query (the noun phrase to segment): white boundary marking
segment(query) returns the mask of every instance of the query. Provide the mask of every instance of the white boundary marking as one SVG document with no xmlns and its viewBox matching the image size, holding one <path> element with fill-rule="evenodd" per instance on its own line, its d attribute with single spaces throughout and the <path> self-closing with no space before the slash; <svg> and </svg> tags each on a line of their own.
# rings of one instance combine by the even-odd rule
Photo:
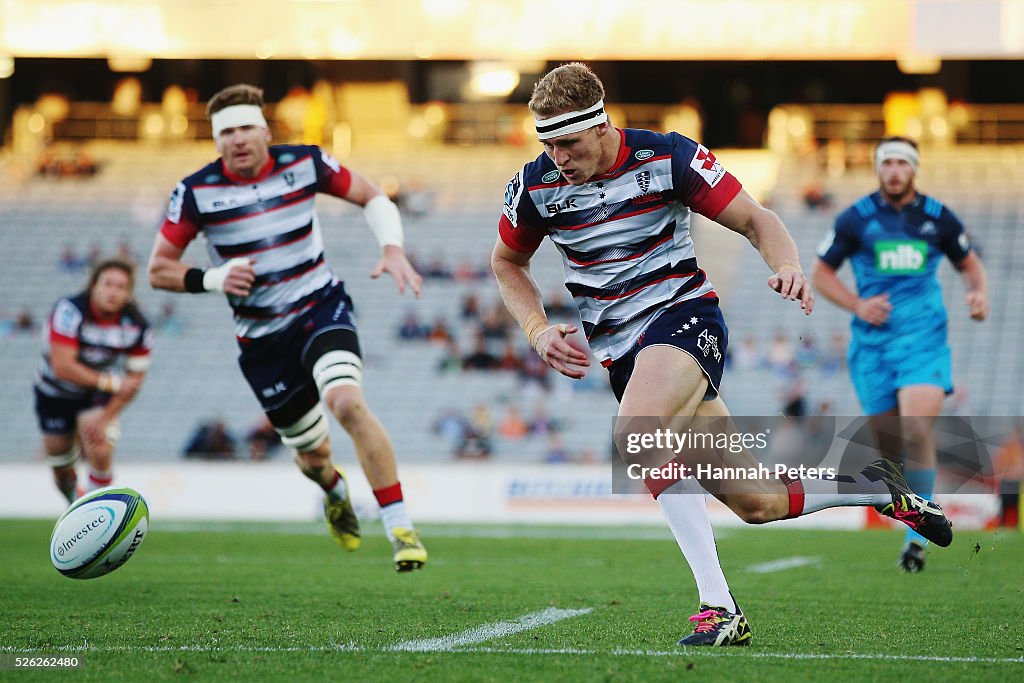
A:
<svg viewBox="0 0 1024 683">
<path fill-rule="evenodd" d="M 795 556 L 751 565 L 744 570 L 747 572 L 760 574 L 771 573 L 804 566 L 811 566 L 820 563 L 822 558 L 818 557 Z"/>
<path fill-rule="evenodd" d="M 1010 658 L 988 657 L 870 654 L 790 653 L 752 651 L 748 648 L 731 650 L 691 648 L 665 651 L 659 650 L 597 650 L 566 648 L 551 649 L 527 648 L 462 647 L 457 649 L 426 651 L 433 652 L 526 655 L 632 656 L 651 657 L 704 657 L 733 659 L 832 660 L 898 661 L 948 663 L 984 663 L 1024 665 L 1024 657 Z M 149 646 L 96 646 L 85 643 L 81 645 L 37 648 L 29 648 L 0 645 L 0 653 L 129 653 L 138 652 L 159 653 L 164 652 L 263 653 L 396 652 L 394 646 L 387 648 L 364 647 L 349 643 L 320 646 L 227 646 L 215 645 Z M 403 650 L 407 652 L 420 652 L 416 650 Z"/>
<path fill-rule="evenodd" d="M 393 651 L 426 652 L 449 651 L 462 646 L 475 644 L 494 639 L 509 636 L 523 631 L 540 627 L 591 612 L 593 608 L 573 609 L 562 609 L 551 607 L 544 610 L 527 614 L 513 621 L 505 621 L 490 623 L 455 634 L 438 638 L 404 641 L 385 649 Z"/>
</svg>

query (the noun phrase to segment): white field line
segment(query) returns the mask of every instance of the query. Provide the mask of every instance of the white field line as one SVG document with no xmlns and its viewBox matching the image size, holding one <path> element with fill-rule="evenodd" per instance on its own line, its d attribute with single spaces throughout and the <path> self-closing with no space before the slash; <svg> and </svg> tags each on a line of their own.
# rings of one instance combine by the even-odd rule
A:
<svg viewBox="0 0 1024 683">
<path fill-rule="evenodd" d="M 718 649 L 636 650 L 617 649 L 611 650 L 597 650 L 566 648 L 512 648 L 508 649 L 476 646 L 441 651 L 456 654 L 550 655 L 668 657 L 803 660 L 846 660 L 954 663 L 980 663 L 1024 665 L 1024 657 L 1008 658 L 986 657 L 871 654 L 788 653 L 754 651 L 748 648 L 728 650 Z M 80 645 L 34 648 L 0 645 L 0 653 L 32 653 L 50 655 L 58 653 L 160 653 L 164 652 L 245 653 L 299 653 L 354 652 L 366 653 L 396 651 L 392 648 L 363 647 L 353 644 L 337 644 L 321 646 L 229 646 L 215 645 L 147 646 L 98 646 L 84 644 Z"/>
<path fill-rule="evenodd" d="M 811 566 L 820 563 L 822 558 L 816 557 L 795 556 L 747 566 L 745 572 L 761 574 L 772 573 L 805 566 Z"/>
<path fill-rule="evenodd" d="M 592 608 L 574 609 L 562 609 L 551 607 L 544 610 L 527 614 L 515 620 L 490 623 L 455 634 L 438 638 L 404 641 L 386 648 L 391 651 L 424 652 L 449 651 L 462 646 L 475 644 L 512 635 L 527 630 L 537 628 L 591 612 Z"/>
</svg>

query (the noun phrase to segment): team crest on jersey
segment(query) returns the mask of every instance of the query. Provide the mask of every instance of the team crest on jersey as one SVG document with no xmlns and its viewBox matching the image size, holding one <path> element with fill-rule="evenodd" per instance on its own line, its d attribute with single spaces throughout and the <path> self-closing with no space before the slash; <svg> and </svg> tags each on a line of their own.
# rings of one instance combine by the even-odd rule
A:
<svg viewBox="0 0 1024 683">
<path fill-rule="evenodd" d="M 645 170 L 635 174 L 634 178 L 642 193 L 646 194 L 647 193 L 651 183 L 651 175 L 650 171 Z"/>
<path fill-rule="evenodd" d="M 289 188 L 294 187 L 296 180 L 295 174 L 291 171 L 287 171 L 281 176 Z"/>
<path fill-rule="evenodd" d="M 653 150 L 647 149 L 642 149 L 635 152 L 634 157 L 639 161 L 644 161 L 654 156 Z"/>
<path fill-rule="evenodd" d="M 922 235 L 932 235 L 936 234 L 937 230 L 933 221 L 927 221 L 921 225 L 919 232 Z"/>
<path fill-rule="evenodd" d="M 697 149 L 690 163 L 690 167 L 699 173 L 701 176 L 713 189 L 724 176 L 725 171 L 712 152 L 702 145 L 698 144 Z"/>
<path fill-rule="evenodd" d="M 556 170 L 552 170 L 542 176 L 541 181 L 544 183 L 552 183 L 558 180 L 561 175 L 560 171 Z"/>
</svg>

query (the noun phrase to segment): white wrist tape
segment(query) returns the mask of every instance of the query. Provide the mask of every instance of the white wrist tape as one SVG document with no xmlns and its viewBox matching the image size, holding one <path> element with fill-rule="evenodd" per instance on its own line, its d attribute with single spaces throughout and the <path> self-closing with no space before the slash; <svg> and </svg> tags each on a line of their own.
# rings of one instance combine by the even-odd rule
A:
<svg viewBox="0 0 1024 683">
<path fill-rule="evenodd" d="M 220 266 L 205 270 L 203 276 L 203 286 L 206 291 L 213 291 L 224 292 L 224 284 L 228 276 L 230 270 L 234 267 L 249 263 L 248 257 L 235 257 Z"/>
<path fill-rule="evenodd" d="M 404 234 L 398 207 L 385 195 L 381 194 L 374 197 L 364 205 L 363 211 L 366 222 L 382 248 L 387 245 L 402 247 Z"/>
<path fill-rule="evenodd" d="M 104 372 L 105 373 L 100 373 L 97 385 L 98 390 L 106 393 L 115 394 L 119 392 L 122 382 L 121 377 L 116 374 Z"/>
</svg>

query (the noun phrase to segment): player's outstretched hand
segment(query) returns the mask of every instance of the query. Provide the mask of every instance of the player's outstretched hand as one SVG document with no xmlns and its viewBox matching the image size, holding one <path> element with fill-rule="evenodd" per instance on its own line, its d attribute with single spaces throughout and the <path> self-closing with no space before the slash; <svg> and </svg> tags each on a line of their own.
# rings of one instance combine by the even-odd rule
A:
<svg viewBox="0 0 1024 683">
<path fill-rule="evenodd" d="M 585 374 L 584 368 L 589 367 L 589 359 L 585 353 L 568 343 L 565 339 L 566 335 L 575 333 L 578 329 L 575 325 L 567 324 L 557 324 L 549 327 L 538 335 L 536 339 L 535 348 L 542 359 L 550 366 L 565 376 L 575 379 L 581 379 Z"/>
<path fill-rule="evenodd" d="M 421 295 L 422 277 L 412 266 L 408 260 L 403 249 L 393 245 L 387 245 L 383 247 L 382 257 L 371 274 L 371 278 L 376 279 L 386 272 L 393 277 L 398 287 L 400 294 L 404 294 L 406 286 L 411 289 L 417 298 Z"/>
<path fill-rule="evenodd" d="M 987 318 L 989 311 L 989 304 L 987 294 L 979 291 L 974 291 L 966 293 L 965 302 L 969 310 L 970 316 L 973 320 L 982 321 Z"/>
<path fill-rule="evenodd" d="M 892 310 L 892 305 L 889 301 L 887 292 L 879 295 L 874 296 L 864 299 L 859 299 L 854 311 L 855 316 L 874 326 L 879 326 L 886 323 Z"/>
<path fill-rule="evenodd" d="M 812 290 L 802 271 L 790 266 L 783 266 L 779 271 L 768 278 L 768 286 L 780 294 L 784 299 L 801 301 L 801 307 L 806 316 L 812 313 L 814 306 L 814 298 Z"/>
</svg>

